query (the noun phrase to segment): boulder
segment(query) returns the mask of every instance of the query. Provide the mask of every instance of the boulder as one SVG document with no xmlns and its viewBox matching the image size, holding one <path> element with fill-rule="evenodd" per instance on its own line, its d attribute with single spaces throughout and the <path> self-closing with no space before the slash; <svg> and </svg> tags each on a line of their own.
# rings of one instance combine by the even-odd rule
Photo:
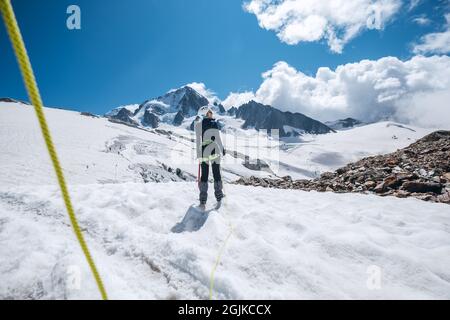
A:
<svg viewBox="0 0 450 320">
<path fill-rule="evenodd" d="M 447 192 L 443 194 L 438 196 L 437 198 L 439 202 L 444 203 L 450 204 L 450 192 Z"/>
<path fill-rule="evenodd" d="M 445 173 L 441 176 L 448 182 L 450 182 L 450 172 L 446 172 L 448 173 Z"/>
<path fill-rule="evenodd" d="M 384 181 L 384 186 L 387 188 L 395 189 L 401 185 L 401 180 L 399 180 L 398 181 L 397 176 L 391 175 L 392 176 L 388 176 Z"/>
<path fill-rule="evenodd" d="M 375 187 L 376 187 L 376 182 L 369 180 L 368 182 L 367 180 L 364 184 L 364 185 L 367 189 L 371 189 Z"/>
<path fill-rule="evenodd" d="M 427 193 L 429 192 L 438 194 L 442 193 L 443 185 L 439 183 L 427 182 L 407 181 L 402 184 L 402 189 L 409 192 L 422 193 Z"/>
<path fill-rule="evenodd" d="M 385 192 L 386 190 L 386 188 L 384 182 L 379 183 L 376 187 L 375 186 L 374 192 L 379 193 L 379 194 Z"/>
</svg>

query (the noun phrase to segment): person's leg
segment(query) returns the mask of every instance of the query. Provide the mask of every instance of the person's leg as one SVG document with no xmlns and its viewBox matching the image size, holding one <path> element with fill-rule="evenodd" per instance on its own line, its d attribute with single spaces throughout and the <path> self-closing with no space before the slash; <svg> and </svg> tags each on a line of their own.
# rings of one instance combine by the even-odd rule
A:
<svg viewBox="0 0 450 320">
<path fill-rule="evenodd" d="M 223 190 L 223 185 L 220 170 L 220 163 L 216 162 L 213 162 L 212 164 L 212 168 L 214 180 L 214 184 L 215 196 L 217 201 L 222 201 L 220 200 L 224 197 Z"/>
<path fill-rule="evenodd" d="M 201 204 L 205 204 L 207 200 L 208 184 L 209 168 L 209 164 L 206 162 L 201 162 L 201 175 L 199 183 L 199 187 L 200 193 L 199 199 Z"/>
</svg>

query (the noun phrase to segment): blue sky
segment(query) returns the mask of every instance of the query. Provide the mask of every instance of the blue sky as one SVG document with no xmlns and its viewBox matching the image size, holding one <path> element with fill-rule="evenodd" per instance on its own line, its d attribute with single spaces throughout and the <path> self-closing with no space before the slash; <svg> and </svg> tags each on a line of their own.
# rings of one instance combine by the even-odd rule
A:
<svg viewBox="0 0 450 320">
<path fill-rule="evenodd" d="M 13 0 L 13 4 L 32 62 L 45 104 L 101 114 L 118 105 L 142 102 L 146 99 L 160 95 L 172 88 L 193 82 L 202 82 L 224 100 L 230 92 L 257 90 L 261 83 L 261 73 L 271 69 L 275 62 L 282 61 L 308 75 L 314 75 L 319 67 L 326 66 L 332 69 L 339 65 L 364 59 L 377 59 L 387 56 L 394 56 L 405 61 L 413 56 L 411 47 L 422 35 L 443 29 L 445 9 L 439 0 L 423 1 L 411 11 L 406 10 L 406 4 L 382 30 L 365 30 L 347 44 L 341 54 L 332 52 L 324 40 L 290 45 L 280 41 L 275 32 L 260 28 L 255 15 L 243 10 L 243 0 L 117 0 L 27 1 Z M 27 100 L 18 68 L 3 26 L 0 26 L 0 95 Z M 66 25 L 66 9 L 71 3 L 81 7 L 81 30 L 67 30 Z M 418 25 L 412 20 L 421 15 L 425 16 L 432 21 L 426 25 Z"/>
</svg>

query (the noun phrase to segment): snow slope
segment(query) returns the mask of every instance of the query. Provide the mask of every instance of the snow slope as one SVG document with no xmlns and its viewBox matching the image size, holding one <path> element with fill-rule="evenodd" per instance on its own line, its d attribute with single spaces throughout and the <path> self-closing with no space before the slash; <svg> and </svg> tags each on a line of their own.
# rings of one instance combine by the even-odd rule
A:
<svg viewBox="0 0 450 320">
<path fill-rule="evenodd" d="M 168 172 L 167 167 L 173 171 L 177 168 L 182 170 L 187 180 L 195 180 L 197 175 L 197 164 L 195 160 L 194 143 L 150 130 L 144 130 L 110 122 L 104 118 L 95 118 L 82 115 L 78 112 L 48 108 L 44 108 L 58 153 L 69 184 L 136 182 L 151 181 L 176 181 L 180 180 L 175 173 Z M 0 103 L 0 173 L 0 186 L 37 184 L 42 185 L 55 183 L 53 171 L 32 106 L 16 103 Z M 230 161 L 229 169 L 224 172 L 226 179 L 235 179 L 239 176 L 230 173 L 233 167 L 239 167 L 240 174 L 251 175 L 252 171 L 244 168 L 240 162 Z M 191 139 L 190 133 L 185 130 L 187 139 Z"/>
<path fill-rule="evenodd" d="M 227 204 L 203 217 L 194 208 L 197 198 L 196 172 L 191 133 L 183 128 L 161 127 L 175 132 L 140 129 L 110 122 L 105 119 L 83 116 L 76 112 L 45 108 L 46 113 L 68 182 L 75 209 L 85 235 L 112 298 L 187 299 L 207 298 L 211 270 L 231 224 L 234 228 L 216 275 L 214 298 L 224 299 L 361 298 L 450 299 L 450 206 L 442 204 L 428 203 L 414 199 L 385 198 L 369 195 L 304 192 L 296 190 L 274 190 L 226 184 Z M 53 299 L 99 298 L 98 293 L 70 226 L 32 108 L 18 103 L 0 103 L 0 298 Z M 413 142 L 430 131 L 384 122 L 327 135 L 303 136 L 301 141 L 285 141 L 265 146 L 281 152 L 264 157 L 274 169 L 276 157 L 280 159 L 278 175 L 291 174 L 295 177 L 309 176 L 339 166 L 344 162 L 371 154 L 389 152 Z M 230 118 L 224 137 L 228 149 L 245 155 L 260 150 L 255 131 L 244 131 L 233 125 L 237 120 Z M 222 172 L 228 182 L 241 175 L 256 174 L 227 154 Z M 382 269 L 380 290 L 371 290 L 367 283 L 373 265 Z M 182 177 L 173 172 L 177 167 L 182 171 Z"/>
<path fill-rule="evenodd" d="M 196 183 L 173 183 L 79 185 L 70 187 L 76 211 L 111 298 L 122 299 L 204 299 L 208 297 L 209 277 L 218 252 L 229 232 L 229 221 L 235 229 L 229 241 L 216 274 L 214 299 L 395 299 L 450 299 L 450 206 L 442 204 L 433 204 L 413 199 L 384 198 L 364 195 L 305 192 L 293 190 L 277 190 L 227 185 L 228 203 L 217 211 L 211 211 L 204 219 L 191 206 L 196 203 Z M 71 229 L 56 187 L 0 188 L 0 298 L 59 299 L 100 298 Z M 370 267 L 374 265 L 381 269 L 381 286 L 378 291 L 367 285 Z M 72 274 L 79 275 L 79 287 L 73 285 Z"/>
</svg>

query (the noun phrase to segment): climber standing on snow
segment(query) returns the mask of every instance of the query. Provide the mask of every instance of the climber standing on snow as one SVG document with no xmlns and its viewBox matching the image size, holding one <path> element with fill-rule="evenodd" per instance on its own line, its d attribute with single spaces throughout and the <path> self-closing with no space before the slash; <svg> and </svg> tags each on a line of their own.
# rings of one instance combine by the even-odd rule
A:
<svg viewBox="0 0 450 320">
<path fill-rule="evenodd" d="M 200 171 L 199 184 L 200 195 L 199 197 L 201 209 L 205 209 L 205 207 L 208 195 L 208 185 L 209 169 L 211 165 L 214 181 L 214 194 L 219 206 L 224 195 L 223 192 L 223 186 L 220 168 L 220 162 L 222 155 L 225 156 L 225 150 L 222 143 L 218 122 L 213 118 L 213 111 L 208 107 L 204 107 L 199 110 L 203 116 L 203 119 L 198 120 L 195 125 L 197 159 L 199 159 L 199 173 Z"/>
</svg>

